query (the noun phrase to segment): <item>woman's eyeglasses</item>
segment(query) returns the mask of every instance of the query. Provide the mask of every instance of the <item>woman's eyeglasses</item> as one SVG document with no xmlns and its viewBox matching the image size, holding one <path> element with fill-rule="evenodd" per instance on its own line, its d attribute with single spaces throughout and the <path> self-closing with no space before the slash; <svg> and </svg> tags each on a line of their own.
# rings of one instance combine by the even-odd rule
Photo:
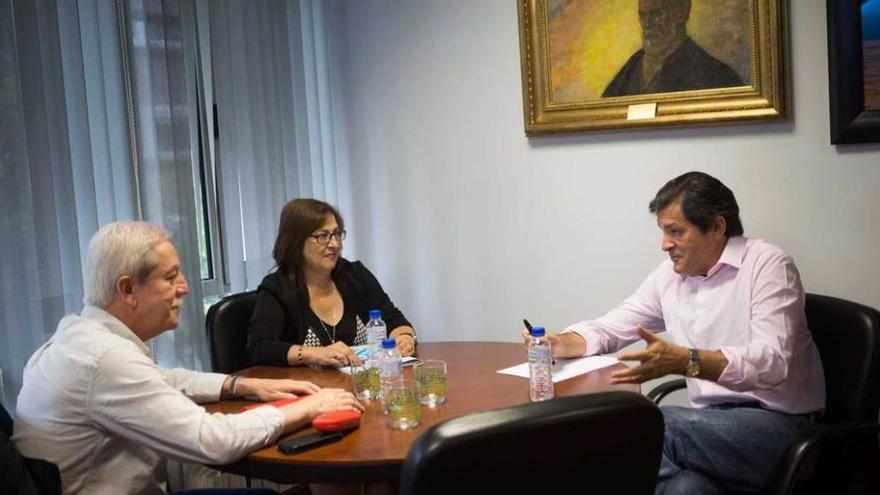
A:
<svg viewBox="0 0 880 495">
<path fill-rule="evenodd" d="M 312 239 L 319 244 L 326 245 L 330 243 L 331 239 L 335 237 L 340 243 L 346 238 L 346 230 L 337 230 L 332 232 L 326 231 L 319 231 L 318 233 L 307 236 Z"/>
</svg>

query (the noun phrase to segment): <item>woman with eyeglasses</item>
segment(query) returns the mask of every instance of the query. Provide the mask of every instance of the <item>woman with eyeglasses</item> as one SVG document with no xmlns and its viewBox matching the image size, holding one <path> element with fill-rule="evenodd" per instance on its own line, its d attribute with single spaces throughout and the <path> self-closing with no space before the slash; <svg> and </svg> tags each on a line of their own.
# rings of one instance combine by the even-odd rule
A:
<svg viewBox="0 0 880 495">
<path fill-rule="evenodd" d="M 392 302 L 372 273 L 358 261 L 352 262 L 341 257 L 345 234 L 343 218 L 333 206 L 315 199 L 296 199 L 287 203 L 282 210 L 278 234 L 273 249 L 276 269 L 264 278 L 258 289 L 256 305 L 248 331 L 248 355 L 252 365 L 318 365 L 339 367 L 362 363 L 350 346 L 367 344 L 366 326 L 368 312 L 372 309 L 380 309 L 391 338 L 395 339 L 403 357 L 413 355 L 416 346 L 415 331 L 402 313 Z"/>
</svg>

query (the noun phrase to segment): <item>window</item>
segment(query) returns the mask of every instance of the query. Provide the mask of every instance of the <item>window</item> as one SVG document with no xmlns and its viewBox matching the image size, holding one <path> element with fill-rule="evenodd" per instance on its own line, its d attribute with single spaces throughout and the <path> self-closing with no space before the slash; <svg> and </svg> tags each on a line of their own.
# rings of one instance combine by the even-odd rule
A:
<svg viewBox="0 0 880 495">
<path fill-rule="evenodd" d="M 193 168 L 194 193 L 200 266 L 200 279 L 205 313 L 215 303 L 229 292 L 224 268 L 225 264 L 221 240 L 222 228 L 219 212 L 220 192 L 217 186 L 215 159 L 216 142 L 219 137 L 216 119 L 216 104 L 206 102 L 206 95 L 213 93 L 205 88 L 206 81 L 202 76 L 200 55 L 197 48 L 196 59 L 198 60 L 195 80 L 196 84 L 197 136 L 198 162 Z"/>
</svg>

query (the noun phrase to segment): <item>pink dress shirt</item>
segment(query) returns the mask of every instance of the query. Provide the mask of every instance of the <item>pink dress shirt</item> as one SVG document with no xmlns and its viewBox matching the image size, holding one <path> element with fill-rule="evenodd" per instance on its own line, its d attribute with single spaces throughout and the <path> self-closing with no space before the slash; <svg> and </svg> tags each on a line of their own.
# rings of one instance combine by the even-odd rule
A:
<svg viewBox="0 0 880 495">
<path fill-rule="evenodd" d="M 651 273 L 632 296 L 600 318 L 573 324 L 563 331 L 579 333 L 586 341 L 587 355 L 611 353 L 639 339 L 634 327 L 640 324 L 654 332 L 667 331 L 670 340 L 685 347 L 706 350 L 720 350 L 728 361 L 717 382 L 699 379 L 688 379 L 689 398 L 696 407 L 727 403 L 758 402 L 768 409 L 793 414 L 814 412 L 824 408 L 825 394 L 823 371 L 819 355 L 807 326 L 804 308 L 804 293 L 798 272 L 791 257 L 770 243 L 738 236 L 729 239 L 719 260 L 704 276 L 687 276 L 674 273 L 671 260 L 667 260 Z"/>
</svg>

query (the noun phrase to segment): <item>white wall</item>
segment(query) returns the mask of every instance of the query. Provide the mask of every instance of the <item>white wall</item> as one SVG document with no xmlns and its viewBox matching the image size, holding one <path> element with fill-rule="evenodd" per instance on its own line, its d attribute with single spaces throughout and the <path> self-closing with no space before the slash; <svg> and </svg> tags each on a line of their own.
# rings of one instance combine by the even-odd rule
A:
<svg viewBox="0 0 880 495">
<path fill-rule="evenodd" d="M 336 5 L 337 81 L 344 107 L 353 196 L 346 212 L 359 257 L 371 267 L 392 297 L 416 325 L 422 340 L 517 340 L 523 316 L 554 330 L 569 322 L 596 316 L 627 296 L 662 258 L 658 231 L 646 205 L 663 182 L 687 170 L 704 170 L 725 182 L 737 194 L 747 235 L 766 238 L 788 249 L 798 263 L 807 290 L 848 298 L 880 308 L 880 195 L 880 145 L 833 147 L 829 143 L 825 0 L 797 0 L 791 10 L 793 118 L 781 123 L 526 138 L 523 129 L 517 14 L 514 0 L 348 0 Z"/>
</svg>

